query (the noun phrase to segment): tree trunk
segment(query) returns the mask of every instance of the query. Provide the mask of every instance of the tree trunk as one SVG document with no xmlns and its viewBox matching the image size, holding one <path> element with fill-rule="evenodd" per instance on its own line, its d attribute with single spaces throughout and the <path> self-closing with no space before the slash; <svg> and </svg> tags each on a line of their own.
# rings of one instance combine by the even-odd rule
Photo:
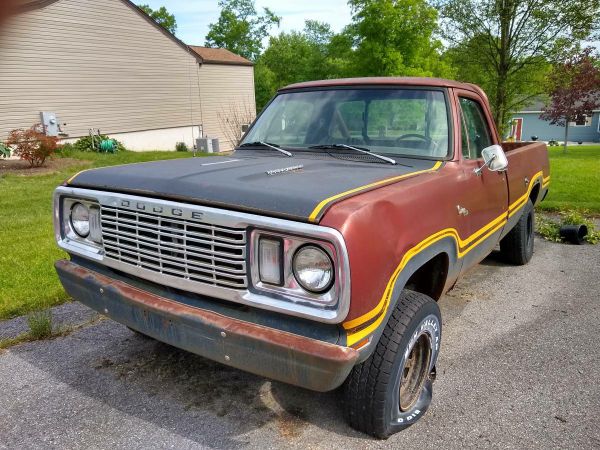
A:
<svg viewBox="0 0 600 450">
<path fill-rule="evenodd" d="M 499 73 L 496 87 L 493 116 L 497 129 L 503 139 L 507 131 L 507 116 L 506 85 L 506 75 L 503 73 Z"/>
<path fill-rule="evenodd" d="M 568 134 L 569 120 L 568 118 L 565 124 L 565 136 L 564 140 L 563 153 L 566 154 L 567 152 L 567 144 Z"/>
<path fill-rule="evenodd" d="M 508 102 L 507 93 L 507 85 L 509 70 L 510 51 L 509 40 L 509 34 L 511 15 L 511 9 L 509 3 L 503 2 L 499 13 L 500 25 L 500 35 L 498 51 L 498 61 L 495 100 L 495 105 L 494 118 L 498 130 L 502 138 L 504 137 L 508 127 L 507 118 L 509 111 L 507 111 Z"/>
</svg>

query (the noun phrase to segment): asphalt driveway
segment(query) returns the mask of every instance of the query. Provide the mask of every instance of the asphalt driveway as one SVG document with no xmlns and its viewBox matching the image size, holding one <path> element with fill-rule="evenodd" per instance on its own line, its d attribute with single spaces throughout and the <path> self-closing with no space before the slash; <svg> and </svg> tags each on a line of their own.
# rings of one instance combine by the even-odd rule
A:
<svg viewBox="0 0 600 450">
<path fill-rule="evenodd" d="M 386 441 L 378 441 L 351 430 L 343 421 L 336 393 L 318 394 L 250 375 L 134 335 L 123 326 L 107 320 L 96 321 L 65 337 L 15 346 L 0 354 L 0 448 L 227 448 L 365 448 L 370 447 L 423 448 L 497 447 L 502 448 L 600 448 L 600 346 L 598 340 L 600 317 L 600 246 L 569 246 L 538 241 L 533 262 L 525 267 L 508 267 L 489 257 L 440 302 L 444 319 L 444 334 L 432 407 L 422 421 Z"/>
</svg>

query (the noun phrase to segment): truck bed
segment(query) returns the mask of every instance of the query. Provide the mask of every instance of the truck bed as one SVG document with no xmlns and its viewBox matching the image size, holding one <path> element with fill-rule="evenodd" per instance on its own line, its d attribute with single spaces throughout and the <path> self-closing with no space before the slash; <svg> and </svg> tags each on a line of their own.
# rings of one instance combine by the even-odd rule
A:
<svg viewBox="0 0 600 450">
<path fill-rule="evenodd" d="M 540 182 L 540 188 L 543 183 L 545 174 L 549 175 L 549 163 L 546 145 L 544 142 L 504 142 L 501 144 L 509 162 L 507 171 L 509 191 L 509 205 L 516 203 L 528 190 L 528 184 Z"/>
</svg>

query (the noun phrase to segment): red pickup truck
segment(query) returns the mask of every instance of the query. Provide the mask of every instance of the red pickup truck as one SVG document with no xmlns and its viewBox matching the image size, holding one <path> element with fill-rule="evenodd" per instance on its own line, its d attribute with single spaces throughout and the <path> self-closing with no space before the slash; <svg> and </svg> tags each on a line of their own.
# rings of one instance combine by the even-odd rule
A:
<svg viewBox="0 0 600 450">
<path fill-rule="evenodd" d="M 485 94 L 474 85 L 429 78 L 366 78 L 306 82 L 281 89 L 252 125 L 235 152 L 227 156 L 164 161 L 89 170 L 74 176 L 55 191 L 55 226 L 57 242 L 71 257 L 55 264 L 62 283 L 72 297 L 140 333 L 243 370 L 321 392 L 342 386 L 347 420 L 355 428 L 383 439 L 419 420 L 430 405 L 442 335 L 442 321 L 437 301 L 461 276 L 498 246 L 507 263 L 524 264 L 532 258 L 534 206 L 546 196 L 550 179 L 547 149 L 543 143 L 502 143 L 491 117 Z"/>
</svg>

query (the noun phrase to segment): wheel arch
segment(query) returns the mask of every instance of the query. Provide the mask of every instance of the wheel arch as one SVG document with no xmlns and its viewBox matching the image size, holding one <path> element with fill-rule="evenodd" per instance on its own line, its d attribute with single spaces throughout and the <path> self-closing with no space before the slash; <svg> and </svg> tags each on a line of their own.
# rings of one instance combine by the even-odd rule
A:
<svg viewBox="0 0 600 450">
<path fill-rule="evenodd" d="M 540 195 L 541 189 L 541 184 L 538 180 L 532 188 L 530 192 L 529 197 L 534 205 L 536 205 L 538 201 Z"/>
<path fill-rule="evenodd" d="M 437 300 L 442 296 L 445 287 L 447 283 L 459 274 L 461 261 L 458 257 L 458 244 L 455 237 L 451 236 L 446 236 L 425 248 L 411 258 L 402 269 L 395 282 L 393 288 L 390 306 L 388 310 L 394 307 L 401 291 L 405 289 L 410 289 L 425 294 Z M 427 287 L 426 284 L 431 281 L 431 273 L 436 270 L 441 270 L 443 274 L 435 274 L 436 279 L 432 286 Z"/>
<path fill-rule="evenodd" d="M 433 257 L 415 270 L 405 284 L 403 289 L 407 289 L 427 295 L 437 301 L 441 298 L 447 281 L 450 262 L 450 258 L 447 252 L 443 251 Z"/>
<path fill-rule="evenodd" d="M 457 242 L 454 237 L 446 236 L 413 256 L 402 269 L 395 281 L 391 290 L 389 304 L 385 310 L 383 319 L 374 331 L 370 333 L 371 339 L 369 345 L 359 350 L 360 354 L 358 363 L 368 358 L 374 350 L 398 302 L 401 292 L 406 288 L 430 296 L 435 300 L 439 300 L 448 286 L 454 283 L 460 272 L 462 260 L 458 258 Z M 428 279 L 427 274 L 440 269 L 444 276 L 438 276 L 436 281 L 431 286 L 427 286 Z"/>
</svg>

